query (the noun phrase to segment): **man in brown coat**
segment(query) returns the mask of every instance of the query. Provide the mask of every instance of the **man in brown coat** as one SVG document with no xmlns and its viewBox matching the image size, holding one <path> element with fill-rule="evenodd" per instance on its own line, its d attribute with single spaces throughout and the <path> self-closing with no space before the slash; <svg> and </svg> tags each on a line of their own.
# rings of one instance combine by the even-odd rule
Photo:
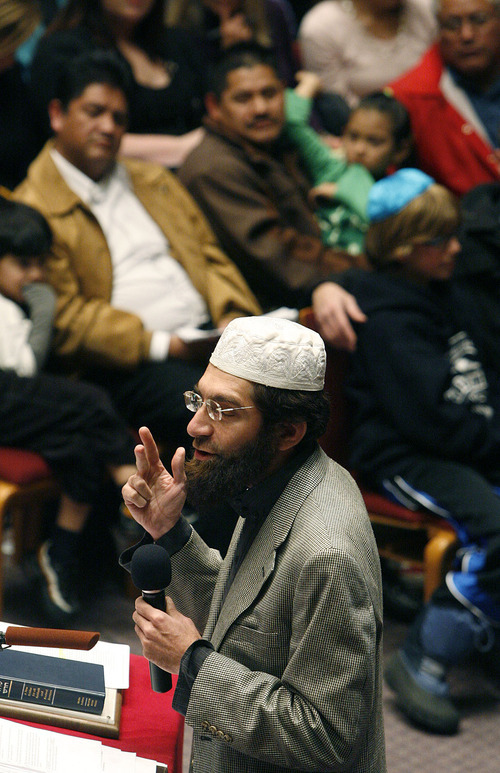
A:
<svg viewBox="0 0 500 773">
<path fill-rule="evenodd" d="M 361 321 L 363 317 L 354 300 L 338 286 L 326 280 L 333 274 L 353 266 L 367 267 L 365 257 L 323 246 L 319 228 L 307 198 L 311 186 L 298 165 L 294 149 L 287 145 L 283 132 L 285 120 L 284 103 L 284 86 L 277 74 L 271 54 L 255 43 L 236 45 L 225 53 L 213 71 L 211 90 L 206 98 L 207 118 L 206 123 L 207 135 L 181 166 L 179 176 L 207 216 L 222 246 L 239 267 L 264 308 L 283 305 L 299 307 L 313 303 L 321 333 L 328 341 L 335 338 L 331 316 L 342 326 L 342 319 L 349 332 L 348 317 Z M 344 341 L 336 339 L 334 343 L 349 345 L 354 335 L 351 330 L 351 338 Z"/>
</svg>

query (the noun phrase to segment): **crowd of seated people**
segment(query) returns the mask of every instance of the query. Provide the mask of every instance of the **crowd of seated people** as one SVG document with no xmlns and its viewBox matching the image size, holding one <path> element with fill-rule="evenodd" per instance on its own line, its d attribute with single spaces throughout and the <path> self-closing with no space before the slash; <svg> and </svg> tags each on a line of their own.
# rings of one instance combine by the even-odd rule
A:
<svg viewBox="0 0 500 773">
<path fill-rule="evenodd" d="M 500 8 L 497 0 L 439 0 L 432 10 L 424 0 L 322 0 L 305 14 L 297 34 L 293 3 L 281 0 L 56 0 L 39 5 L 31 0 L 11 0 L 0 5 L 0 184 L 44 215 L 54 235 L 43 270 L 57 297 L 48 362 L 51 370 L 106 391 L 119 418 L 131 429 L 146 423 L 163 442 L 186 443 L 183 389 L 191 389 L 203 371 L 215 338 L 199 336 L 200 328 L 223 327 L 232 317 L 286 307 L 313 306 L 320 331 L 327 342 L 353 351 L 367 315 L 341 273 L 347 269 L 374 270 L 366 255 L 369 197 L 375 183 L 410 162 L 464 200 L 464 250 L 456 259 L 456 289 L 488 366 L 498 370 L 497 262 L 494 251 L 478 266 L 475 248 L 485 234 L 474 225 L 495 228 L 500 196 Z M 339 99 L 329 103 L 337 116 L 313 112 L 318 93 Z M 449 705 L 445 732 L 459 724 Z M 432 630 L 436 618 L 428 614 L 425 625 Z M 316 81 L 303 74 L 304 67 L 316 73 Z"/>
<path fill-rule="evenodd" d="M 25 172 L 27 161 L 33 158 L 51 132 L 45 109 L 53 93 L 61 66 L 79 53 L 103 46 L 116 51 L 129 69 L 133 84 L 130 123 L 120 151 L 125 155 L 156 161 L 170 168 L 177 168 L 202 139 L 208 65 L 226 47 L 246 40 L 270 46 L 276 57 L 278 73 L 288 86 L 294 86 L 297 71 L 303 67 L 319 75 L 322 83 L 316 105 L 327 96 L 345 101 L 332 130 L 323 111 L 313 113 L 312 125 L 323 132 L 339 134 L 347 121 L 350 106 L 358 102 L 361 97 L 388 87 L 410 112 L 418 166 L 461 196 L 475 185 L 499 179 L 498 136 L 498 5 L 496 0 L 474 0 L 462 8 L 464 0 L 440 0 L 431 11 L 428 1 L 388 2 L 323 0 L 303 14 L 297 37 L 293 3 L 288 0 L 249 0 L 245 3 L 223 0 L 217 2 L 158 0 L 130 5 L 122 0 L 43 0 L 37 19 L 37 2 L 10 0 L 4 4 L 2 24 L 11 25 L 23 36 L 2 38 L 2 115 L 0 125 L 3 139 L 0 183 L 12 187 Z M 345 25 L 352 25 L 375 45 L 355 44 L 355 35 L 345 32 Z M 342 23 L 313 24 L 315 16 L 342 14 Z M 17 129 L 18 153 L 9 153 L 9 140 Z M 350 52 L 338 52 L 339 41 L 328 39 L 335 33 Z M 28 53 L 22 51 L 23 37 L 30 37 Z M 332 73 L 324 69 L 329 56 L 334 63 Z M 14 68 L 12 59 L 17 48 L 20 54 Z M 15 100 L 13 93 L 22 93 L 24 98 Z"/>
<path fill-rule="evenodd" d="M 196 330 L 205 327 L 223 327 L 234 316 L 259 313 L 260 308 L 244 279 L 219 248 L 206 220 L 171 171 L 141 160 L 117 159 L 127 122 L 129 78 L 127 68 L 112 52 L 98 50 L 79 56 L 59 80 L 57 96 L 48 104 L 53 136 L 32 163 L 25 180 L 16 189 L 13 196 L 43 212 L 53 232 L 53 242 L 46 263 L 47 277 L 59 297 L 54 323 L 53 358 L 59 370 L 106 386 L 119 412 L 135 430 L 144 423 L 152 427 L 160 439 L 180 442 L 185 436 L 185 409 L 182 393 L 197 382 L 214 339 L 196 338 Z"/>
</svg>

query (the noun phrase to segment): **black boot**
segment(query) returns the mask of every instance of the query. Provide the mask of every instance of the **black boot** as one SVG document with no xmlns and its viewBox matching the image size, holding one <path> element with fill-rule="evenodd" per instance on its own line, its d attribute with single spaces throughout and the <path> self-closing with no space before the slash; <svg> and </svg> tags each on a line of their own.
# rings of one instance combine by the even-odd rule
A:
<svg viewBox="0 0 500 773">
<path fill-rule="evenodd" d="M 385 672 L 386 681 L 396 694 L 397 705 L 406 716 L 421 727 L 437 733 L 450 734 L 457 732 L 460 716 L 450 697 L 446 677 L 448 668 L 464 659 L 473 652 L 479 637 L 484 635 L 483 626 L 468 609 L 451 606 L 442 606 L 430 602 L 415 621 L 402 648 L 390 659 Z"/>
</svg>

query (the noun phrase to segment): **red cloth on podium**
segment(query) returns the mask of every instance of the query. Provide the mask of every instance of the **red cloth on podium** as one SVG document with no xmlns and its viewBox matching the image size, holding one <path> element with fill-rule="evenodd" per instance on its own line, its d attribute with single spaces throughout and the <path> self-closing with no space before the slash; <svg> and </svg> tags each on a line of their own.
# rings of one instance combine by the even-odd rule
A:
<svg viewBox="0 0 500 773">
<path fill-rule="evenodd" d="M 144 657 L 131 655 L 130 672 L 130 689 L 123 692 L 122 714 L 119 739 L 100 739 L 105 743 L 118 747 L 122 750 L 135 752 L 138 756 L 145 757 L 167 764 L 169 773 L 182 773 L 182 757 L 184 718 L 172 709 L 172 700 L 177 677 L 172 676 L 173 688 L 167 693 L 156 693 L 151 688 L 148 662 Z"/>
<path fill-rule="evenodd" d="M 130 655 L 130 685 L 128 690 L 124 690 L 121 717 L 119 739 L 110 739 L 71 730 L 33 723 L 25 723 L 38 727 L 85 738 L 97 739 L 106 745 L 117 747 L 123 751 L 134 752 L 137 756 L 152 759 L 167 765 L 169 773 L 182 773 L 184 718 L 172 709 L 172 699 L 177 677 L 173 676 L 173 689 L 167 693 L 155 693 L 151 688 L 148 662 L 143 656 Z"/>
</svg>

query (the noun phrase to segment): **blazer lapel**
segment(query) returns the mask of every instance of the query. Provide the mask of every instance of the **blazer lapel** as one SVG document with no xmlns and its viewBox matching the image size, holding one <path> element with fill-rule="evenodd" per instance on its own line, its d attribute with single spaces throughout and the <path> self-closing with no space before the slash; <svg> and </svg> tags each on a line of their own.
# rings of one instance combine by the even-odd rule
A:
<svg viewBox="0 0 500 773">
<path fill-rule="evenodd" d="M 232 538 L 225 557 L 220 567 L 212 598 L 208 619 L 204 630 L 203 637 L 208 640 L 211 639 L 216 622 L 221 609 L 224 596 L 224 592 L 237 545 L 244 522 L 244 518 L 239 518 L 233 532 Z"/>
<path fill-rule="evenodd" d="M 222 603 L 225 586 L 243 523 L 243 519 L 239 520 L 226 556 L 220 571 L 204 636 L 218 649 L 228 629 L 240 615 L 248 609 L 255 600 L 263 586 L 274 571 L 277 550 L 287 537 L 295 518 L 305 499 L 323 476 L 326 470 L 328 459 L 319 448 L 297 472 L 287 486 L 270 512 L 251 545 Z"/>
</svg>

